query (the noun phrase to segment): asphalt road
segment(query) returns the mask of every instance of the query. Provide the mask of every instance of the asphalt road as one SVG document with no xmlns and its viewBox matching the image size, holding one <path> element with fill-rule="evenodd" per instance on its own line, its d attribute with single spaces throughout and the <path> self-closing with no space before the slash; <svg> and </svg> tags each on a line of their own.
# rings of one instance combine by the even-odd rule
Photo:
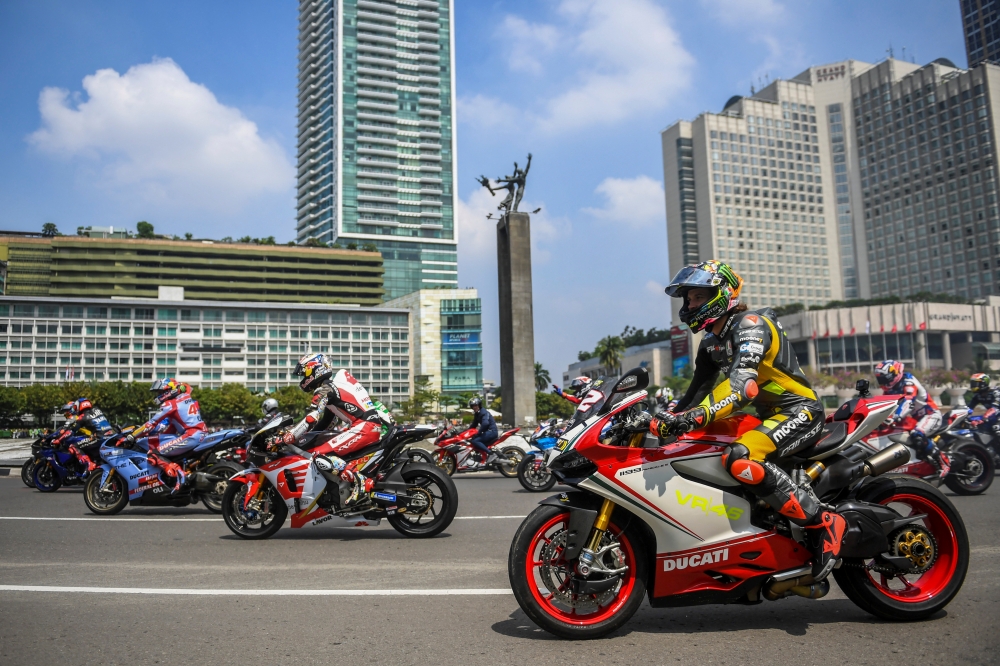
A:
<svg viewBox="0 0 1000 666">
<path fill-rule="evenodd" d="M 652 609 L 645 604 L 625 628 L 605 639 L 583 643 L 556 640 L 527 621 L 511 594 L 340 596 L 252 596 L 0 591 L 0 664 L 287 664 L 291 663 L 458 664 L 758 664 L 983 664 L 1000 662 L 1000 488 L 978 498 L 951 497 L 966 519 L 973 550 L 970 570 L 962 592 L 945 611 L 927 621 L 910 624 L 883 623 L 859 610 L 836 589 L 819 601 L 791 598 L 759 605 Z M 78 586 L 110 588 L 261 589 L 506 590 L 506 555 L 519 518 L 531 510 L 541 497 L 523 492 L 515 480 L 492 475 L 458 476 L 460 518 L 440 538 L 407 541 L 389 527 L 285 529 L 266 542 L 246 542 L 233 536 L 220 519 L 202 509 L 125 509 L 116 520 L 62 520 L 68 518 L 96 518 L 85 509 L 80 491 L 68 488 L 47 496 L 24 487 L 16 476 L 0 477 L 0 585 Z M 9 518 L 55 518 L 59 520 L 13 520 Z"/>
</svg>

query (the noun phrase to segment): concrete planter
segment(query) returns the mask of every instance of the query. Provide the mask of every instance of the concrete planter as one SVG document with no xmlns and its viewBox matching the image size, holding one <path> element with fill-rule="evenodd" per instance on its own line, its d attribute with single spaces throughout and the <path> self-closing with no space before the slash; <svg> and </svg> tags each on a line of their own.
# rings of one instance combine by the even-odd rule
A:
<svg viewBox="0 0 1000 666">
<path fill-rule="evenodd" d="M 944 387 L 931 386 L 926 388 L 929 396 L 937 405 L 941 406 L 941 394 L 945 391 Z"/>
<path fill-rule="evenodd" d="M 964 398 L 967 389 L 963 387 L 958 388 L 949 388 L 945 390 L 950 397 L 950 406 L 953 408 L 966 406 Z"/>
<path fill-rule="evenodd" d="M 853 398 L 857 394 L 856 389 L 850 388 L 848 389 L 836 389 L 836 395 L 841 402 L 845 402 Z"/>
</svg>

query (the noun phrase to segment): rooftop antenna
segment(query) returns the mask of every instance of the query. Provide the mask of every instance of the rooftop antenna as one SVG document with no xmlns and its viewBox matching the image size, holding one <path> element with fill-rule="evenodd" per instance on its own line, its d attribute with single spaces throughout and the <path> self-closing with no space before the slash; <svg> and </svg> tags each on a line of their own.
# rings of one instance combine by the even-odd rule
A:
<svg viewBox="0 0 1000 666">
<path fill-rule="evenodd" d="M 755 88 L 752 82 L 750 88 L 751 96 L 752 96 L 756 93 Z"/>
<path fill-rule="evenodd" d="M 906 55 L 905 50 L 906 52 L 906 48 L 904 45 L 902 48 L 902 60 L 905 61 L 906 61 Z"/>
<path fill-rule="evenodd" d="M 887 52 L 889 56 L 889 60 L 894 58 L 894 52 L 892 46 L 890 42 Z"/>
</svg>

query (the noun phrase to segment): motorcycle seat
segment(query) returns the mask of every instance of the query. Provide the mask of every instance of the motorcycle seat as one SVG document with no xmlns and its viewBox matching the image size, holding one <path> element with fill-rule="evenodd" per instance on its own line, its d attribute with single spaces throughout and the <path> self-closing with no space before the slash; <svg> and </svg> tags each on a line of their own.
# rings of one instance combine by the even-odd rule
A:
<svg viewBox="0 0 1000 666">
<path fill-rule="evenodd" d="M 838 448 L 847 438 L 847 423 L 844 421 L 834 421 L 825 425 L 822 434 L 822 438 L 818 441 L 805 449 L 796 453 L 796 457 L 811 459 L 822 456 L 831 452 Z"/>
</svg>

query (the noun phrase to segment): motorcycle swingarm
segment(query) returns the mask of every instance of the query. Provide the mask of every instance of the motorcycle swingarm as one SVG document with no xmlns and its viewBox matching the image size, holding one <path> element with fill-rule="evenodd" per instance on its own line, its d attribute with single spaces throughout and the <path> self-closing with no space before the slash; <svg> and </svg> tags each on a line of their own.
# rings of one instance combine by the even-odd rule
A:
<svg viewBox="0 0 1000 666">
<path fill-rule="evenodd" d="M 596 495 L 579 491 L 570 491 L 554 495 L 543 500 L 538 504 L 561 508 L 570 512 L 569 524 L 567 530 L 567 539 L 563 556 L 567 560 L 572 560 L 577 558 L 587 542 L 601 506 L 604 500 Z"/>
</svg>

